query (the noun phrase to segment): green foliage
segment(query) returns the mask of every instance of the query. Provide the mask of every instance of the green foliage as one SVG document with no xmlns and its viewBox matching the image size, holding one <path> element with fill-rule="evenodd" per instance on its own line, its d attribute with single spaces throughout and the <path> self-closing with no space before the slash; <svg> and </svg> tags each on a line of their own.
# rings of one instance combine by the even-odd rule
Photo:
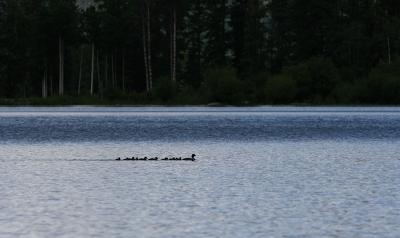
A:
<svg viewBox="0 0 400 238">
<path fill-rule="evenodd" d="M 205 73 L 205 82 L 203 86 L 203 91 L 210 102 L 215 102 L 236 104 L 241 103 L 243 99 L 242 87 L 243 83 L 239 80 L 234 69 L 228 68 L 222 68 L 220 69 L 216 69 L 210 70 Z"/>
<path fill-rule="evenodd" d="M 178 92 L 178 86 L 176 82 L 171 81 L 171 79 L 167 77 L 162 77 L 164 78 L 160 78 L 156 84 L 154 90 L 154 96 L 160 99 L 164 102 L 168 102 L 172 100 L 177 96 Z"/>
<path fill-rule="evenodd" d="M 339 75 L 337 70 L 334 64 L 329 60 L 322 58 L 313 58 L 305 62 L 285 69 L 285 73 L 291 76 L 296 83 L 298 87 L 297 101 L 313 103 L 320 103 L 325 102 L 328 98 L 332 96 L 332 91 L 337 84 Z"/>
<path fill-rule="evenodd" d="M 400 102 L 400 61 L 397 61 L 392 64 L 384 64 L 377 67 L 372 70 L 368 77 L 367 81 L 363 84 L 364 88 L 361 96 L 365 101 L 369 103 L 390 104 L 396 104 Z"/>
<path fill-rule="evenodd" d="M 265 99 L 267 103 L 276 104 L 287 104 L 292 102 L 296 98 L 297 92 L 297 86 L 295 81 L 290 75 L 286 74 L 282 74 L 271 77 L 267 80 L 264 87 Z"/>
<path fill-rule="evenodd" d="M 201 95 L 198 90 L 195 89 L 190 87 L 185 87 L 187 88 L 182 88 L 171 103 L 172 103 L 176 105 L 183 105 L 181 104 L 188 105 L 204 105 L 208 103 L 208 100 L 204 97 L 206 96 Z"/>
<path fill-rule="evenodd" d="M 361 103 L 400 104 L 399 79 L 400 31 L 400 2 L 391 0 L 340 1 L 324 0 L 219 0 L 215 1 L 173 0 L 92 0 L 96 5 L 85 9 L 77 8 L 75 0 L 0 0 L 0 98 L 32 98 L 39 103 L 45 102 L 35 98 L 41 97 L 44 86 L 50 103 L 106 101 L 120 103 L 145 103 L 192 104 L 215 102 L 238 104 L 245 103 Z M 71 97 L 56 98 L 60 75 L 65 75 L 65 94 Z M 150 67 L 154 85 L 153 92 L 146 92 L 146 75 L 150 75 Z M 84 95 L 91 91 L 93 78 L 93 97 L 72 97 L 71 95 Z M 179 86 L 171 80 L 172 76 L 178 80 Z"/>
</svg>

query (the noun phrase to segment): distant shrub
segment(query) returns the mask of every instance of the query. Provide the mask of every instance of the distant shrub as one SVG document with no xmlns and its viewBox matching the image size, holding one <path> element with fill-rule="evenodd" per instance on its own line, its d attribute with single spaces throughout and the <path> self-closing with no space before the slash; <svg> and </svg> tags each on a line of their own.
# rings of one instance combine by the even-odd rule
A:
<svg viewBox="0 0 400 238">
<path fill-rule="evenodd" d="M 360 89 L 360 84 L 352 82 L 341 82 L 341 83 L 337 85 L 334 89 L 332 96 L 332 99 L 333 103 L 338 104 L 345 104 L 358 103 L 360 102 L 359 98 L 361 87 Z"/>
<path fill-rule="evenodd" d="M 154 90 L 154 96 L 158 98 L 165 102 L 171 101 L 172 100 L 177 96 L 178 92 L 178 87 L 177 83 L 172 81 L 169 77 L 161 77 L 156 83 Z"/>
<path fill-rule="evenodd" d="M 288 68 L 284 70 L 284 73 L 290 75 L 295 82 L 298 88 L 298 92 L 297 96 L 299 101 L 302 101 L 318 103 L 322 103 L 328 99 L 331 95 L 334 89 L 338 82 L 339 74 L 338 76 L 338 71 L 334 64 L 330 60 L 318 57 L 317 58 L 313 58 L 303 63 Z"/>
<path fill-rule="evenodd" d="M 205 74 L 205 82 L 203 86 L 203 91 L 206 96 L 210 102 L 232 103 L 233 104 L 241 103 L 243 99 L 243 95 L 242 90 L 243 84 L 238 78 L 236 73 L 234 69 L 228 68 L 223 68 L 219 69 L 208 70 Z"/>
<path fill-rule="evenodd" d="M 286 74 L 281 74 L 270 78 L 265 84 L 264 88 L 265 98 L 267 103 L 277 104 L 281 104 L 292 103 L 295 98 L 297 94 L 297 87 L 296 83 L 293 78 Z"/>
<path fill-rule="evenodd" d="M 201 95 L 201 93 L 197 90 L 191 87 L 182 87 L 172 102 L 172 103 L 177 104 L 197 105 L 202 104 L 206 104 L 208 101 L 205 97 Z"/>
<path fill-rule="evenodd" d="M 391 64 L 384 64 L 377 67 L 372 70 L 363 86 L 363 92 L 362 96 L 363 100 L 369 103 L 390 104 L 400 104 L 400 61 L 397 61 Z"/>
<path fill-rule="evenodd" d="M 102 93 L 104 97 L 105 98 L 109 100 L 117 100 L 121 99 L 126 98 L 127 95 L 121 90 L 116 88 L 108 88 L 98 94 L 100 94 L 100 97 Z"/>
<path fill-rule="evenodd" d="M 251 94 L 251 97 L 247 97 L 245 98 L 251 101 L 251 102 L 260 103 L 264 103 L 266 102 L 265 89 L 265 85 L 270 78 L 272 77 L 270 72 L 266 71 L 262 72 L 261 72 L 254 76 L 249 81 L 253 82 L 251 86 L 251 92 L 248 94 Z"/>
</svg>

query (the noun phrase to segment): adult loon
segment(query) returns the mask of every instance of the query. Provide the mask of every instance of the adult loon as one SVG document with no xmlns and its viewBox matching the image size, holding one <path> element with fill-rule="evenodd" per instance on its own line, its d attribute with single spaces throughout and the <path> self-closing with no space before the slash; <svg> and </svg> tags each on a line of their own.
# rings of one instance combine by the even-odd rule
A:
<svg viewBox="0 0 400 238">
<path fill-rule="evenodd" d="M 195 160 L 196 155 L 194 154 L 193 153 L 191 158 L 185 158 L 182 160 L 187 161 L 195 161 L 196 159 Z"/>
</svg>

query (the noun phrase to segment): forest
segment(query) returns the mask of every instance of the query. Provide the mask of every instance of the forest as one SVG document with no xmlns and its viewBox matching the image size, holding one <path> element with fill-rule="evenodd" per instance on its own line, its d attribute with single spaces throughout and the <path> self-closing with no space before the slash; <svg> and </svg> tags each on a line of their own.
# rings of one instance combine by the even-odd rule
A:
<svg viewBox="0 0 400 238">
<path fill-rule="evenodd" d="M 394 0 L 94 0 L 88 4 L 71 0 L 0 0 L 0 104 L 198 104 L 214 103 L 240 105 L 281 104 L 307 105 L 330 104 L 356 105 L 361 104 L 393 105 L 400 103 L 400 1 Z"/>
</svg>

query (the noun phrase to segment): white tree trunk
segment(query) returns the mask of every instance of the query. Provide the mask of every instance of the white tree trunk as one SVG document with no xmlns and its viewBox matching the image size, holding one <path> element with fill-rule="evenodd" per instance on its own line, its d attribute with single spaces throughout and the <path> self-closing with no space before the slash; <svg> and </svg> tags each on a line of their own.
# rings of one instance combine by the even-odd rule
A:
<svg viewBox="0 0 400 238">
<path fill-rule="evenodd" d="M 147 37 L 148 55 L 148 63 L 149 81 L 149 91 L 152 91 L 153 86 L 151 85 L 153 84 L 152 79 L 152 62 L 151 38 L 151 24 L 150 7 L 150 3 L 148 3 L 147 6 Z"/>
<path fill-rule="evenodd" d="M 100 88 L 101 82 L 100 66 L 99 57 L 99 52 L 98 50 L 96 55 L 97 67 L 97 76 L 99 88 Z"/>
<path fill-rule="evenodd" d="M 95 64 L 95 47 L 94 43 L 92 43 L 91 52 L 92 50 L 91 55 L 91 81 L 90 86 L 91 84 L 90 89 L 90 95 L 93 96 L 94 92 L 94 72 L 95 66 L 94 68 Z"/>
<path fill-rule="evenodd" d="M 42 98 L 47 98 L 48 94 L 47 96 L 47 65 L 46 68 L 44 71 L 44 73 L 42 83 Z"/>
<path fill-rule="evenodd" d="M 143 29 L 142 27 L 143 33 L 142 32 L 143 38 L 143 43 L 144 59 L 145 71 L 146 87 L 146 91 L 148 92 L 150 91 L 149 84 L 149 77 L 148 62 L 147 45 L 147 40 L 146 42 L 147 37 L 146 24 L 146 14 L 143 14 Z"/>
<path fill-rule="evenodd" d="M 174 5 L 173 16 L 173 80 L 175 83 L 176 79 L 176 70 L 177 52 L 177 45 L 176 41 L 177 31 L 177 24 L 176 9 L 176 5 Z"/>
<path fill-rule="evenodd" d="M 390 39 L 391 38 L 387 37 L 387 42 L 388 56 L 388 61 L 390 65 L 392 60 L 391 51 L 391 44 Z"/>
<path fill-rule="evenodd" d="M 106 54 L 105 57 L 104 70 L 105 84 L 104 84 L 106 89 L 107 87 L 108 89 L 108 54 Z"/>
<path fill-rule="evenodd" d="M 171 7 L 170 18 L 170 78 L 172 82 L 173 80 L 173 49 L 173 11 Z"/>
<path fill-rule="evenodd" d="M 124 93 L 125 91 L 125 55 L 123 52 L 122 59 L 122 68 L 121 72 L 122 84 L 122 89 Z"/>
<path fill-rule="evenodd" d="M 111 72 L 112 86 L 113 90 L 115 87 L 115 74 L 114 70 L 115 72 L 114 67 L 114 51 L 111 56 Z"/>
<path fill-rule="evenodd" d="M 100 54 L 98 50 L 97 53 L 96 57 L 97 65 L 97 77 L 98 81 L 97 79 L 98 87 L 98 94 L 99 92 L 101 99 L 103 96 L 103 91 L 101 79 L 100 60 L 99 62 L 100 55 L 99 57 L 99 53 Z"/>
<path fill-rule="evenodd" d="M 50 74 L 50 79 L 49 77 L 50 85 L 50 96 L 54 96 L 53 80 L 53 74 Z"/>
<path fill-rule="evenodd" d="M 64 45 L 63 40 L 61 36 L 59 36 L 59 96 L 63 96 L 64 92 Z"/>
<path fill-rule="evenodd" d="M 80 52 L 81 50 L 80 54 L 81 52 L 80 59 L 79 74 L 78 83 L 78 96 L 80 95 L 81 91 L 81 85 L 82 75 L 83 59 L 83 47 L 81 47 Z"/>
</svg>

